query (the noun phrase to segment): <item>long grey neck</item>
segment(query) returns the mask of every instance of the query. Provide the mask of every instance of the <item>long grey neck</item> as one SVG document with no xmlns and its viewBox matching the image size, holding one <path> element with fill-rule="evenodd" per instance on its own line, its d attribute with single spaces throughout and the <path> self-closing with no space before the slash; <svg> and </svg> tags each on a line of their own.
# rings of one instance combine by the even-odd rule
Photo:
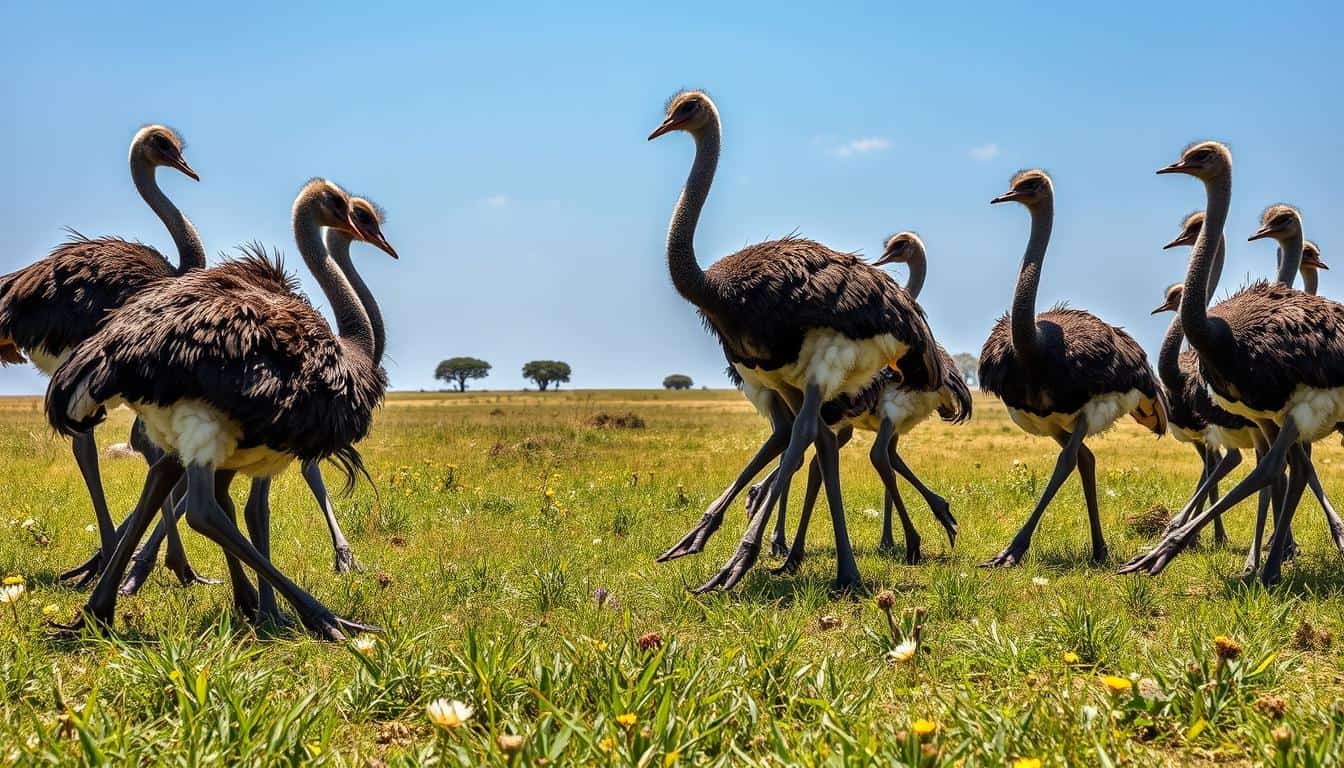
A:
<svg viewBox="0 0 1344 768">
<path fill-rule="evenodd" d="M 325 233 L 325 244 L 328 253 L 340 269 L 356 294 L 370 324 L 373 344 L 372 361 L 380 365 L 386 346 L 385 328 L 381 313 L 374 296 L 356 269 L 350 256 L 350 247 L 352 240 L 349 234 L 329 227 Z"/>
<path fill-rule="evenodd" d="M 1205 220 L 1191 254 L 1179 313 L 1184 332 L 1193 347 L 1206 359 L 1216 354 L 1214 334 L 1207 317 L 1207 304 L 1209 296 L 1209 282 L 1218 247 L 1222 240 L 1231 197 L 1231 177 L 1229 172 L 1205 181 L 1207 201 Z"/>
<path fill-rule="evenodd" d="M 1309 294 L 1316 295 L 1318 287 L 1318 272 L 1314 269 L 1306 269 L 1301 271 L 1303 281 L 1304 291 Z"/>
<path fill-rule="evenodd" d="M 1301 266 L 1304 246 L 1304 238 L 1300 232 L 1285 240 L 1280 242 L 1280 265 L 1278 281 L 1292 288 L 1296 274 L 1301 270 Z M 1304 285 L 1307 278 L 1304 273 Z M 1314 290 L 1308 292 L 1314 293 Z"/>
<path fill-rule="evenodd" d="M 927 271 L 927 257 L 923 250 L 916 246 L 912 257 L 908 260 L 909 268 L 909 278 L 906 285 L 906 291 L 912 298 L 917 299 L 924 285 Z"/>
<path fill-rule="evenodd" d="M 1211 303 L 1219 283 L 1224 264 L 1226 243 L 1225 236 L 1220 235 L 1218 243 L 1208 277 L 1208 294 L 1206 298 L 1206 306 Z"/>
<path fill-rule="evenodd" d="M 1282 245 L 1276 249 L 1276 258 L 1277 270 L 1276 281 L 1290 288 L 1294 286 L 1297 274 L 1296 270 L 1290 268 L 1288 263 L 1284 256 Z"/>
<path fill-rule="evenodd" d="M 157 185 L 155 165 L 144 159 L 137 153 L 133 153 L 130 162 L 131 175 L 137 191 L 166 227 L 175 243 L 179 258 L 179 273 L 195 268 L 205 267 L 206 262 L 204 247 L 193 225 L 168 198 Z"/>
<path fill-rule="evenodd" d="M 694 250 L 694 236 L 697 223 L 712 184 L 720 153 L 720 124 L 716 113 L 709 122 L 693 134 L 696 150 L 693 164 L 671 219 L 667 244 L 667 262 L 674 286 L 683 298 L 703 309 L 713 307 L 717 298 L 696 258 Z"/>
<path fill-rule="evenodd" d="M 372 326 L 360 303 L 359 298 L 335 262 L 329 256 L 324 246 L 321 230 L 314 215 L 301 203 L 295 206 L 294 223 L 295 238 L 302 257 L 330 304 L 336 319 L 339 336 L 346 344 L 347 348 L 354 348 L 363 353 L 371 362 L 374 358 L 374 343 Z"/>
<path fill-rule="evenodd" d="M 1032 224 L 1029 241 L 1023 258 L 1011 310 L 1012 343 L 1015 353 L 1022 358 L 1034 358 L 1037 351 L 1036 302 L 1042 266 L 1052 230 L 1053 216 L 1053 200 L 1047 197 L 1043 202 L 1029 208 Z"/>
<path fill-rule="evenodd" d="M 1181 319 L 1178 312 L 1173 318 L 1163 339 L 1158 356 L 1158 371 L 1159 377 L 1164 385 L 1175 398 L 1177 392 L 1183 385 L 1181 373 L 1179 367 L 1179 356 L 1184 336 Z"/>
</svg>

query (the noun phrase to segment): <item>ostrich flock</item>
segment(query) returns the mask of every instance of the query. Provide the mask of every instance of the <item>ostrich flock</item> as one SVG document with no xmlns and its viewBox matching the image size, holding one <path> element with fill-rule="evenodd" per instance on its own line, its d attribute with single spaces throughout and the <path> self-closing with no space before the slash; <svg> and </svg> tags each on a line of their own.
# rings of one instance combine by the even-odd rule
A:
<svg viewBox="0 0 1344 768">
<path fill-rule="evenodd" d="M 175 524 L 181 518 L 224 550 L 236 611 L 253 622 L 289 623 L 274 599 L 277 590 L 309 632 L 332 641 L 371 628 L 335 615 L 271 564 L 269 537 L 269 480 L 297 459 L 330 529 L 338 572 L 356 565 L 332 510 L 317 462 L 332 459 L 351 485 L 364 468 L 355 444 L 365 436 L 388 383 L 380 364 L 386 339 L 377 303 L 350 260 L 351 243 L 361 241 L 398 256 L 382 233 L 379 207 L 317 177 L 301 188 L 291 212 L 297 250 L 334 311 L 335 331 L 298 289 L 293 277 L 258 244 L 209 267 L 197 230 L 158 187 L 156 169 L 166 166 L 197 180 L 175 131 L 152 124 L 136 133 L 129 153 L 134 187 L 169 230 L 179 255 L 176 267 L 150 246 L 112 237 L 90 239 L 76 233 L 44 259 L 0 278 L 0 362 L 31 362 L 49 376 L 45 415 L 56 430 L 68 437 L 92 502 L 100 539 L 99 552 L 60 578 L 79 586 L 96 583 L 80 616 L 63 630 L 112 622 L 118 595 L 142 587 L 166 538 L 165 564 L 185 584 L 208 582 L 190 566 Z M 1300 212 L 1284 203 L 1268 207 L 1249 239 L 1273 239 L 1279 247 L 1276 280 L 1255 282 L 1209 307 L 1222 269 L 1233 163 L 1226 145 L 1205 140 L 1156 173 L 1189 175 L 1204 183 L 1205 208 L 1187 216 L 1168 247 L 1191 247 L 1186 280 L 1167 289 L 1156 312 L 1175 312 L 1153 369 L 1136 340 L 1088 312 L 1060 306 L 1037 314 L 1037 289 L 1053 223 L 1054 185 L 1044 170 L 1021 171 L 992 203 L 1019 202 L 1030 215 L 1031 227 L 1010 309 L 993 327 L 981 353 L 979 385 L 1003 401 L 1014 424 L 1061 446 L 1053 474 L 1020 532 L 985 567 L 1014 566 L 1023 559 L 1044 511 L 1068 476 L 1077 470 L 1086 502 L 1093 561 L 1109 559 L 1098 508 L 1095 457 L 1085 442 L 1127 415 L 1158 436 L 1168 432 L 1193 446 L 1203 467 L 1199 484 L 1157 544 L 1119 569 L 1156 575 L 1212 521 L 1216 540 L 1226 540 L 1221 514 L 1256 493 L 1257 515 L 1244 573 L 1274 584 L 1296 549 L 1292 517 L 1307 487 L 1320 502 L 1336 545 L 1344 551 L 1344 525 L 1328 500 L 1312 466 L 1311 445 L 1344 426 L 1344 306 L 1314 294 L 1321 252 L 1304 237 Z M 697 310 L 722 347 L 731 376 L 773 430 L 754 456 L 687 534 L 657 559 L 665 561 L 700 552 L 744 490 L 750 522 L 732 558 L 696 592 L 733 588 L 758 559 L 772 515 L 771 549 L 788 573 L 801 566 L 812 508 L 824 488 L 836 542 L 836 590 L 852 590 L 860 579 L 847 530 L 839 474 L 839 449 L 858 429 L 876 433 L 868 456 L 886 491 L 880 549 L 896 553 L 893 510 L 901 522 L 906 563 L 919 562 L 921 541 L 898 489 L 898 477 L 912 484 L 954 546 L 959 527 L 946 499 L 925 485 L 899 454 L 898 440 L 935 412 L 952 424 L 971 417 L 972 395 L 917 302 L 926 274 L 926 244 L 912 231 L 891 236 L 874 264 L 795 236 L 751 245 L 701 269 L 693 238 L 715 174 L 721 143 L 719 110 L 704 91 L 674 94 L 650 140 L 680 130 L 695 141 L 695 158 L 670 222 L 666 258 L 673 286 Z M 93 429 L 121 403 L 136 413 L 131 440 L 150 465 L 139 501 L 120 527 L 113 522 L 102 491 Z M 789 542 L 785 520 L 789 488 L 809 446 L 815 448 L 796 532 Z M 238 473 L 251 480 L 241 533 L 228 489 Z M 1255 467 L 1221 497 L 1217 484 L 1241 462 L 1243 450 L 1255 450 Z M 881 268 L 894 262 L 909 265 L 904 287 Z M 1260 562 L 1269 510 L 1274 516 L 1268 555 Z M 755 486 L 756 476 L 778 458 L 777 467 Z M 141 547 L 154 516 L 162 520 Z"/>
</svg>

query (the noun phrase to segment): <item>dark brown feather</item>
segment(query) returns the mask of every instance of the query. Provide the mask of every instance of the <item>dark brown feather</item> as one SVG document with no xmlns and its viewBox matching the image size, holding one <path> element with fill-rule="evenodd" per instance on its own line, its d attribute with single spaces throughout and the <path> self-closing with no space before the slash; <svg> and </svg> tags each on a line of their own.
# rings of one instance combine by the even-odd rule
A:
<svg viewBox="0 0 1344 768">
<path fill-rule="evenodd" d="M 1081 310 L 1058 307 L 1038 315 L 1036 319 L 1039 360 L 1027 365 L 1014 354 L 1009 316 L 1005 314 L 996 323 L 982 350 L 978 375 L 981 389 L 999 397 L 1007 406 L 1041 416 L 1074 413 L 1095 397 L 1138 389 L 1146 398 L 1165 402 L 1165 395 L 1139 344 L 1125 332 Z M 1152 429 L 1159 434 L 1165 430 Z"/>
</svg>

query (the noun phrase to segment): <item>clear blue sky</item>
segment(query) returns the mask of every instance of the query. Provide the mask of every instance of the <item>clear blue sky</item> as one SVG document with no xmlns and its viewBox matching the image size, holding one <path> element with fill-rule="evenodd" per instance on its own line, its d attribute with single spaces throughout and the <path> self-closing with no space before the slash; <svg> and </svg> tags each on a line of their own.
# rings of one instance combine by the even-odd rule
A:
<svg viewBox="0 0 1344 768">
<path fill-rule="evenodd" d="M 1029 222 L 1022 208 L 988 205 L 1018 167 L 1045 166 L 1057 181 L 1057 224 L 1041 290 L 1042 306 L 1063 298 L 1133 331 L 1153 355 L 1167 321 L 1147 314 L 1184 268 L 1182 257 L 1158 249 L 1203 197 L 1196 181 L 1152 175 L 1193 139 L 1218 138 L 1231 144 L 1237 165 L 1227 287 L 1272 270 L 1273 246 L 1243 242 L 1263 205 L 1282 200 L 1298 204 L 1327 261 L 1344 268 L 1344 93 L 1339 45 L 1344 16 L 1337 3 L 1117 3 L 1093 9 L 1062 3 L 808 5 L 695 3 L 467 7 L 450 4 L 102 4 L 8 3 L 0 9 L 2 210 L 1 273 L 44 256 L 69 225 L 89 234 L 116 233 L 171 249 L 171 240 L 133 192 L 125 161 L 127 142 L 141 123 L 166 122 L 183 132 L 200 184 L 163 172 L 163 186 L 193 219 L 212 253 L 255 238 L 295 256 L 287 217 L 293 195 L 308 176 L 323 175 L 380 202 L 391 214 L 384 230 L 403 256 L 396 264 L 365 246 L 355 248 L 389 321 L 389 372 L 396 388 L 433 387 L 432 369 L 439 358 L 468 353 L 493 362 L 490 388 L 517 388 L 524 360 L 557 357 L 574 365 L 574 387 L 652 387 L 673 371 L 722 387 L 722 355 L 667 278 L 662 247 L 668 218 L 692 156 L 691 141 L 680 134 L 647 143 L 666 97 L 681 86 L 707 88 L 723 111 L 724 158 L 696 243 L 704 265 L 745 244 L 797 230 L 837 248 L 877 253 L 884 235 L 908 227 L 924 235 L 932 262 L 923 300 L 939 337 L 951 351 L 978 351 L 992 322 L 1007 307 Z M 0 392 L 39 392 L 45 384 L 31 368 L 0 371 Z M 1344 297 L 1343 269 L 1323 275 L 1322 292 Z"/>
</svg>

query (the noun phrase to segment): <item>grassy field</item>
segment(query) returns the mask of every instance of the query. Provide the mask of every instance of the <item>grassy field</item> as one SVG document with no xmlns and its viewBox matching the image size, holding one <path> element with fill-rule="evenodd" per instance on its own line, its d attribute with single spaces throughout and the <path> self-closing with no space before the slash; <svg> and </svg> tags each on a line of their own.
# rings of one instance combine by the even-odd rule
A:
<svg viewBox="0 0 1344 768">
<path fill-rule="evenodd" d="M 1303 553 L 1273 592 L 1238 579 L 1253 510 L 1240 507 L 1229 521 L 1231 547 L 1193 549 L 1157 578 L 1117 577 L 1113 568 L 1150 542 L 1144 511 L 1182 503 L 1198 472 L 1191 449 L 1127 423 L 1094 442 L 1103 519 L 1115 563 L 1091 566 L 1081 489 L 1071 478 L 1047 514 L 1025 565 L 997 572 L 974 567 L 1003 546 L 1028 513 L 1053 465 L 1055 445 L 1019 433 L 996 402 L 978 398 L 975 420 L 958 428 L 930 422 L 902 442 L 907 460 L 931 486 L 947 495 L 963 530 L 953 551 L 913 492 L 905 496 L 924 538 L 925 564 L 912 567 L 878 553 L 880 490 L 862 435 L 842 453 L 846 500 L 865 590 L 847 599 L 829 596 L 834 550 L 824 509 L 814 520 L 809 558 L 798 576 L 772 577 L 767 555 L 733 594 L 689 595 L 733 551 L 745 520 L 740 502 L 704 554 L 660 566 L 652 558 L 689 528 L 765 437 L 766 427 L 736 392 L 555 392 L 393 395 L 363 449 L 377 492 L 366 483 L 336 505 L 364 572 L 335 575 L 325 529 L 301 478 L 292 470 L 276 481 L 274 550 L 277 564 L 340 614 L 386 628 L 367 653 L 289 632 L 259 634 L 231 615 L 227 585 L 180 588 L 163 569 L 138 596 L 122 599 L 114 634 L 64 641 L 48 635 L 43 613 L 70 619 L 87 595 L 54 584 L 54 574 L 83 559 L 96 543 L 87 499 L 66 443 L 50 436 L 34 399 L 0 399 L 0 573 L 25 576 L 27 593 L 0 611 L 0 764 L 644 765 L 1037 765 L 1329 765 L 1344 761 L 1344 665 L 1334 635 L 1344 629 L 1344 571 L 1313 501 L 1298 516 Z M 102 464 L 113 510 L 133 504 L 145 471 L 139 458 L 119 458 Z M 425 707 L 439 698 L 465 702 L 475 710 L 460 728 L 436 728 Z M 224 576 L 219 552 L 190 531 L 184 534 L 198 571 Z M 1315 454 L 1327 488 L 1340 489 L 1344 456 L 1333 442 Z M 598 414 L 642 416 L 643 429 L 597 428 L 590 421 Z M 125 440 L 130 416 L 122 410 L 98 434 L 102 446 Z M 900 647 L 920 620 L 918 653 L 906 661 Z M 890 624 L 875 598 L 886 589 L 895 595 Z"/>
</svg>

